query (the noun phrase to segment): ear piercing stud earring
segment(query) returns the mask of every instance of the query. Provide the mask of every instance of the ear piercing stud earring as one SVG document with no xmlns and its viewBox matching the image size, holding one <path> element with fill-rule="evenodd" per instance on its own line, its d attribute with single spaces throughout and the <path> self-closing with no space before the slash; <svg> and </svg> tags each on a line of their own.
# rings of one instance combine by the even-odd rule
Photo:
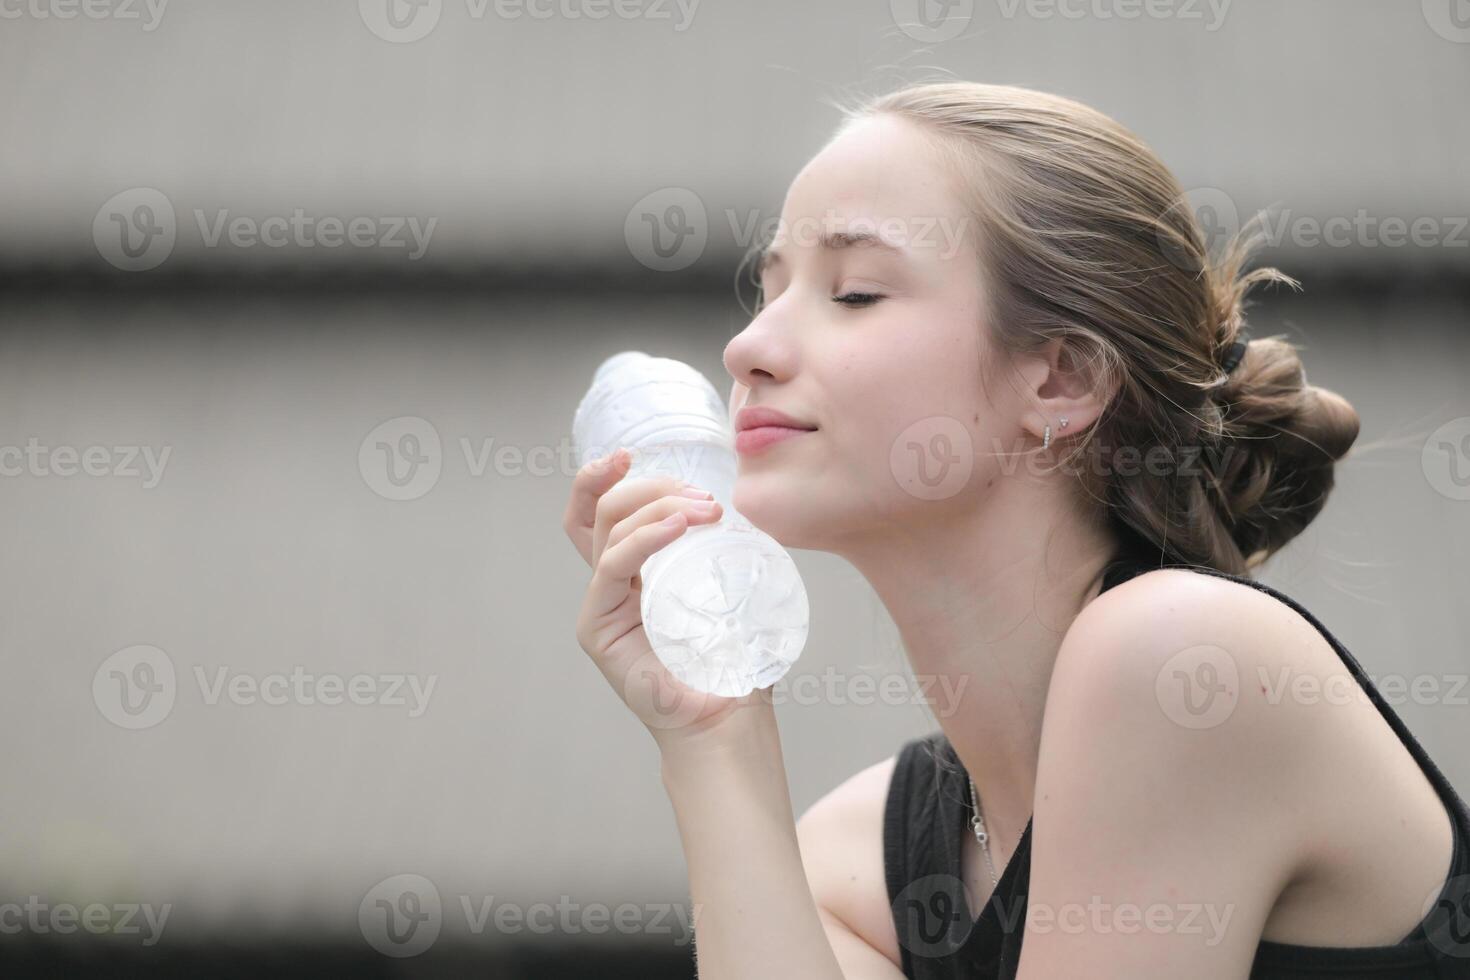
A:
<svg viewBox="0 0 1470 980">
<path fill-rule="evenodd" d="M 1045 425 L 1043 450 L 1049 449 L 1051 439 L 1051 427 L 1049 423 Z M 1059 429 L 1065 429 L 1069 423 L 1068 417 L 1061 417 L 1059 420 Z"/>
</svg>

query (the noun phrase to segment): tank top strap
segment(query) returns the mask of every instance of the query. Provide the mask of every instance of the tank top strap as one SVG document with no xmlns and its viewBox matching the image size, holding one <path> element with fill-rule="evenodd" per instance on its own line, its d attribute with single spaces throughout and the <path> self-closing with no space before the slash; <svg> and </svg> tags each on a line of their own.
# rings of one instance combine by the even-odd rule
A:
<svg viewBox="0 0 1470 980">
<path fill-rule="evenodd" d="M 976 977 L 1014 977 L 1018 966 L 1029 879 L 1031 825 L 1030 820 L 990 897 L 977 914 L 971 907 L 962 878 L 961 842 L 969 831 L 970 808 L 967 773 L 942 730 L 906 743 L 898 754 L 887 798 L 884 819 L 885 876 L 892 917 L 896 928 L 904 976 L 912 980 L 971 980 Z"/>
<path fill-rule="evenodd" d="M 972 927 L 959 871 L 961 864 L 960 843 L 968 808 L 968 784 L 962 768 L 942 730 L 906 742 L 897 756 L 886 801 L 884 820 L 885 878 L 892 917 L 896 927 L 903 974 L 911 980 L 953 980 L 973 976 L 966 950 Z"/>
<path fill-rule="evenodd" d="M 1148 558 L 1133 554 L 1124 553 L 1114 557 L 1104 568 L 1102 582 L 1099 594 L 1145 572 L 1165 567 L 1171 567 L 1170 564 L 1158 558 Z"/>
</svg>

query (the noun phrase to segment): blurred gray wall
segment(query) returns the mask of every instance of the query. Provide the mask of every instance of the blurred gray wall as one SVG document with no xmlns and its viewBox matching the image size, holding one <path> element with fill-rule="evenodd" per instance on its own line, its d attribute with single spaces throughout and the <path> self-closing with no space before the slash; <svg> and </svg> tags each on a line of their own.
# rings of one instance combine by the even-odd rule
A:
<svg viewBox="0 0 1470 980">
<path fill-rule="evenodd" d="M 573 408 L 602 357 L 633 347 L 690 360 L 726 391 L 720 351 L 744 322 L 729 285 L 740 246 L 727 218 L 777 214 L 786 183 L 837 123 L 827 101 L 935 75 L 1027 84 L 1072 95 L 1115 115 L 1152 143 L 1189 188 L 1213 189 L 1241 213 L 1278 201 L 1295 217 L 1434 218 L 1441 237 L 1419 246 L 1281 244 L 1269 257 L 1306 280 L 1306 294 L 1265 297 L 1252 323 L 1304 342 L 1312 380 L 1345 394 L 1364 417 L 1364 435 L 1325 514 L 1264 576 L 1315 611 L 1374 674 L 1439 679 L 1444 698 L 1396 707 L 1462 791 L 1470 788 L 1470 709 L 1447 689 L 1470 669 L 1470 508 L 1449 476 L 1447 429 L 1470 416 L 1465 249 L 1452 241 L 1454 219 L 1470 213 L 1469 39 L 1459 35 L 1448 4 L 1235 0 L 1219 23 L 1209 5 L 1190 4 L 1199 18 L 1073 18 L 978 2 L 956 37 L 921 42 L 889 3 L 701 2 L 684 28 L 674 19 L 510 19 L 444 0 L 432 30 L 417 41 L 384 40 L 355 3 L 174 1 L 153 28 L 120 19 L 5 17 L 0 33 L 0 445 L 168 449 L 162 477 L 24 475 L 0 479 L 0 739 L 0 884 L 6 894 L 175 903 L 174 935 L 268 937 L 295 930 L 354 937 L 363 893 L 390 874 L 424 874 L 444 895 L 614 904 L 684 898 L 682 858 L 651 743 L 576 645 L 572 624 L 588 573 L 559 528 L 571 475 L 560 463 Z M 779 709 L 797 809 L 935 722 L 921 703 L 863 703 L 852 678 L 907 673 L 893 626 L 859 575 L 827 554 L 797 553 L 812 598 L 812 637 L 796 676 L 842 671 L 843 696 Z M 411 217 L 438 222 L 422 258 L 387 248 L 206 247 L 193 212 L 236 216 Z M 195 677 L 240 674 L 410 674 L 436 685 L 421 716 L 389 705 L 209 704 Z M 124 729 L 99 710 L 93 682 L 110 656 L 140 644 L 164 652 L 178 682 L 173 710 L 151 727 Z M 107 258 L 110 197 L 154 188 L 175 211 L 175 245 L 152 270 L 126 273 Z M 674 187 L 704 208 L 707 245 L 680 271 L 650 272 L 635 233 L 643 198 Z M 439 439 L 437 480 L 405 501 L 364 467 L 385 422 L 418 419 Z M 317 288 L 299 270 L 341 273 Z"/>
<path fill-rule="evenodd" d="M 242 296 L 225 305 L 209 295 L 119 310 L 88 298 L 6 303 L 0 315 L 31 327 L 0 340 L 0 413 L 5 443 L 171 449 L 158 485 L 120 475 L 0 479 L 0 637 L 8 681 L 0 690 L 0 736 L 11 749 L 0 763 L 0 879 L 11 894 L 130 895 L 175 903 L 174 935 L 302 929 L 352 935 L 362 894 L 389 874 L 424 874 L 444 895 L 607 903 L 679 900 L 685 893 L 681 853 L 651 742 L 578 647 L 572 625 L 588 573 L 559 527 L 572 472 L 549 455 L 567 447 L 571 411 L 602 356 L 639 347 L 690 361 L 724 386 L 720 349 L 739 324 L 729 299 L 508 297 L 494 304 L 415 295 L 286 302 Z M 1465 319 L 1467 302 L 1374 304 L 1297 298 L 1268 305 L 1255 322 L 1306 342 L 1312 379 L 1346 394 L 1364 416 L 1363 456 L 1346 462 L 1329 509 L 1264 576 L 1319 614 L 1375 676 L 1429 677 L 1438 700 L 1399 697 L 1396 707 L 1457 785 L 1470 788 L 1470 689 L 1451 689 L 1469 671 L 1470 507 L 1422 457 L 1428 431 L 1470 414 L 1470 338 L 1444 326 Z M 812 636 L 778 711 L 797 808 L 936 723 L 911 697 L 881 699 L 859 679 L 909 675 L 895 629 L 861 577 L 829 554 L 795 553 L 811 593 Z M 288 675 L 297 665 L 313 675 L 410 674 L 437 684 L 417 718 L 409 705 L 210 703 L 198 677 Z M 121 729 L 98 708 L 93 679 L 107 657 L 141 643 L 169 656 L 178 688 L 171 713 L 146 729 Z M 438 438 L 439 474 L 402 500 L 360 453 L 382 422 L 407 416 L 426 421 Z"/>
<path fill-rule="evenodd" d="M 178 213 L 177 263 L 404 263 L 404 252 L 384 249 L 208 248 L 194 213 L 262 218 L 302 210 L 311 217 L 373 215 L 438 219 L 424 263 L 603 264 L 625 258 L 624 219 L 640 199 L 669 186 L 697 194 L 708 215 L 711 256 L 738 251 L 724 211 L 778 213 L 785 186 L 838 121 L 826 103 L 941 75 L 1036 86 L 1081 99 L 1129 125 L 1158 151 L 1187 188 L 1219 188 L 1243 215 L 1276 203 L 1300 217 L 1437 218 L 1470 214 L 1470 126 L 1462 101 L 1470 86 L 1470 20 L 1461 0 L 1148 0 L 957 0 L 940 28 L 929 28 L 921 14 L 946 6 L 933 0 L 798 3 L 752 0 L 622 0 L 641 16 L 537 17 L 553 0 L 430 0 L 404 30 L 389 29 L 384 1 L 172 0 L 155 19 L 138 0 L 133 19 L 0 19 L 0 133 L 7 133 L 0 159 L 0 252 L 10 264 L 91 254 L 93 217 L 111 196 L 136 186 L 158 189 Z M 1368 246 L 1367 262 L 1399 262 L 1424 249 Z M 1340 261 L 1359 247 L 1323 247 L 1307 253 Z M 596 0 L 555 0 L 580 11 Z"/>
</svg>

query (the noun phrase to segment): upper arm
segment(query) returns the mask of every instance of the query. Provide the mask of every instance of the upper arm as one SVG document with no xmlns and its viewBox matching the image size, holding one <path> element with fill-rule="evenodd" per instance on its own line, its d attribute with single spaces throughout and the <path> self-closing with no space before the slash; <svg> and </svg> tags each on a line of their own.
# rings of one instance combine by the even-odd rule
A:
<svg viewBox="0 0 1470 980">
<path fill-rule="evenodd" d="M 1080 614 L 1061 645 L 1048 694 L 1035 785 L 1031 884 L 1020 980 L 1084 974 L 1091 977 L 1184 976 L 1213 980 L 1248 976 L 1267 916 L 1295 869 L 1300 846 L 1293 828 L 1300 824 L 1289 782 L 1311 748 L 1295 737 L 1290 714 L 1270 708 L 1251 679 L 1280 652 L 1279 620 L 1262 614 L 1258 594 L 1238 584 L 1178 571 L 1121 586 L 1107 603 L 1093 602 Z"/>
<path fill-rule="evenodd" d="M 896 932 L 889 907 L 883 861 L 882 830 L 884 806 L 895 759 L 890 758 L 857 773 L 813 804 L 797 821 L 796 828 L 805 874 L 828 938 L 846 980 L 902 980 Z"/>
</svg>

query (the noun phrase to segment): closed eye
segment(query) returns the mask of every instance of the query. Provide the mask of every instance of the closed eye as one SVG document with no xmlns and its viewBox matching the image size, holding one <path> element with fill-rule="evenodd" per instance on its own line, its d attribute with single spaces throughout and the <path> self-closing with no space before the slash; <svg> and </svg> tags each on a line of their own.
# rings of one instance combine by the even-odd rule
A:
<svg viewBox="0 0 1470 980">
<path fill-rule="evenodd" d="M 869 306 L 884 298 L 881 294 L 857 292 L 851 292 L 832 297 L 833 302 L 854 307 Z"/>
</svg>

